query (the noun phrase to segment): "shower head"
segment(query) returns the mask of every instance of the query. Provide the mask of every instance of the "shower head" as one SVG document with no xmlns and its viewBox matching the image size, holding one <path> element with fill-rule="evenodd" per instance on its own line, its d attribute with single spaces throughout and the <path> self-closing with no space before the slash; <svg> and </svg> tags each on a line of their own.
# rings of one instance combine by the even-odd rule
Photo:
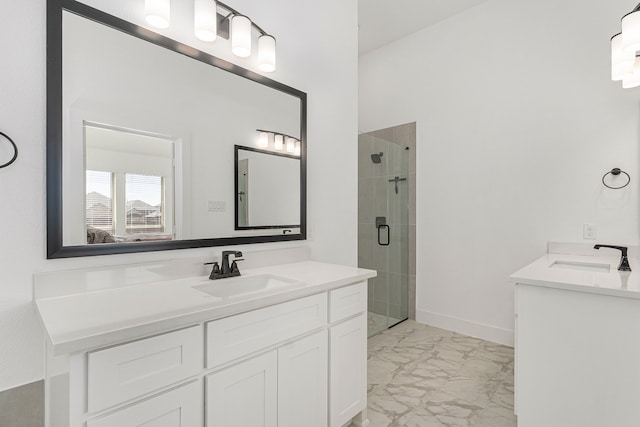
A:
<svg viewBox="0 0 640 427">
<path fill-rule="evenodd" d="M 383 152 L 381 152 L 377 154 L 371 154 L 371 158 L 373 163 L 376 164 L 380 164 L 381 162 L 381 157 L 383 156 Z"/>
</svg>

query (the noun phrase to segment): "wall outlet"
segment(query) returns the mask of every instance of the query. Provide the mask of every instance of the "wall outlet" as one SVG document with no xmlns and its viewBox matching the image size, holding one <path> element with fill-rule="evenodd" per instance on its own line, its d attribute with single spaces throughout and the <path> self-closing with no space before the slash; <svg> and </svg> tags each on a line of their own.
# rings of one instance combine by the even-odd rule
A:
<svg viewBox="0 0 640 427">
<path fill-rule="evenodd" d="M 595 224 L 589 223 L 584 223 L 583 226 L 583 239 L 590 240 L 596 240 L 597 238 L 597 227 Z"/>
<path fill-rule="evenodd" d="M 226 210 L 226 205 L 225 201 L 213 201 L 209 200 L 208 203 L 208 212 L 225 212 Z"/>
</svg>

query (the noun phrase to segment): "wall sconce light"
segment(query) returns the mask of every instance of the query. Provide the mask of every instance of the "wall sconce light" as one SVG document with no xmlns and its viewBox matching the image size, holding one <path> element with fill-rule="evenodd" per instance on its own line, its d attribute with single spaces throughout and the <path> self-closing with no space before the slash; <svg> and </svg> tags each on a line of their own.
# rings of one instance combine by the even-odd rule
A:
<svg viewBox="0 0 640 427">
<path fill-rule="evenodd" d="M 258 142 L 258 146 L 265 148 L 268 147 L 268 142 L 272 134 L 273 136 L 274 144 L 273 148 L 277 150 L 281 150 L 285 148 L 287 153 L 292 153 L 298 157 L 300 154 L 300 148 L 301 144 L 300 140 L 292 136 L 267 130 L 257 129 L 259 133 Z"/>
<path fill-rule="evenodd" d="M 640 48 L 640 3 L 633 10 L 633 11 L 622 17 L 621 23 L 622 31 L 611 38 L 612 81 L 622 81 L 623 88 L 631 88 L 640 86 L 640 57 L 636 55 Z"/>
<path fill-rule="evenodd" d="M 169 27 L 170 23 L 170 0 L 145 0 L 145 18 L 146 22 L 155 27 L 165 29 Z"/>
</svg>

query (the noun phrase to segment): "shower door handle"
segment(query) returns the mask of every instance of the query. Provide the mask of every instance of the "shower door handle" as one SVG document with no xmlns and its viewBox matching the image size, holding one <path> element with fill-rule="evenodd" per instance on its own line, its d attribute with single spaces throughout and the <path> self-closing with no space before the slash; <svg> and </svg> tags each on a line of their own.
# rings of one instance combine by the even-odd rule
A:
<svg viewBox="0 0 640 427">
<path fill-rule="evenodd" d="M 385 224 L 381 224 L 377 226 L 378 236 L 378 244 L 382 246 L 389 246 L 390 242 L 390 229 L 389 225 Z M 386 243 L 383 243 L 382 238 L 382 229 L 386 229 Z"/>
</svg>

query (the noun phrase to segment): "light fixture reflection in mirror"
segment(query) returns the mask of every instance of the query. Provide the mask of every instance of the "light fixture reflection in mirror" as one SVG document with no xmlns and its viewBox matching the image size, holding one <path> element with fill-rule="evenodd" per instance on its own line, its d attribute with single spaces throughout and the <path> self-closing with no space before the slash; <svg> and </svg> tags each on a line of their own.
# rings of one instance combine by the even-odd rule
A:
<svg viewBox="0 0 640 427">
<path fill-rule="evenodd" d="M 260 132 L 258 146 L 262 148 L 267 148 L 269 144 L 269 133 L 267 132 Z"/>
<path fill-rule="evenodd" d="M 280 134 L 275 134 L 274 139 L 274 148 L 278 150 L 282 150 L 283 146 L 283 142 L 284 136 Z"/>
</svg>

